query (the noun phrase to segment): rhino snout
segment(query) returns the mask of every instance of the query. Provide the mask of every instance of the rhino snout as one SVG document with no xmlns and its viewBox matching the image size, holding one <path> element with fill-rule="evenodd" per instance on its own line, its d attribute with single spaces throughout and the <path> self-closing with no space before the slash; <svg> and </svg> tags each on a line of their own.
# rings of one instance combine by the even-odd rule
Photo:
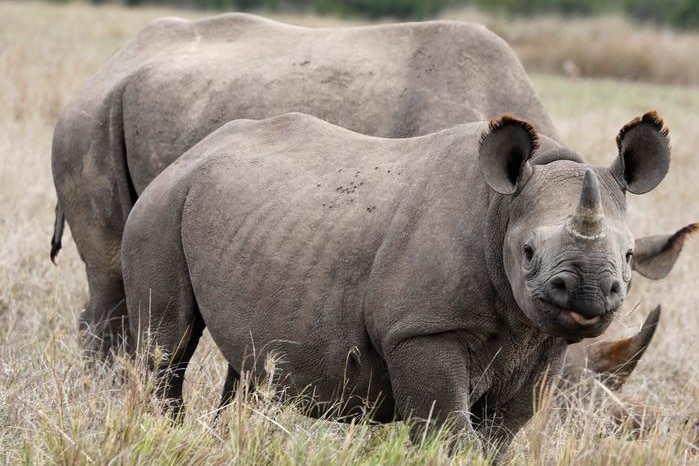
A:
<svg viewBox="0 0 699 466">
<path fill-rule="evenodd" d="M 620 280 L 611 276 L 602 276 L 596 284 L 582 283 L 575 274 L 567 272 L 561 272 L 550 278 L 546 287 L 545 294 L 548 301 L 558 308 L 567 310 L 586 319 L 593 319 L 604 315 L 607 311 L 615 309 L 623 302 L 622 284 Z"/>
</svg>

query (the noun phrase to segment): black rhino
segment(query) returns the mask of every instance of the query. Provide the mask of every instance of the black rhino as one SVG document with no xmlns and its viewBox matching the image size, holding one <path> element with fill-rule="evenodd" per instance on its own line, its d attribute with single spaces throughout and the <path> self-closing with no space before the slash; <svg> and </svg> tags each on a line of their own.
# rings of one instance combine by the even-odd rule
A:
<svg viewBox="0 0 699 466">
<path fill-rule="evenodd" d="M 624 126 L 617 137 L 619 154 L 610 167 L 589 167 L 580 157 L 535 130 L 529 122 L 506 115 L 489 123 L 468 123 L 418 138 L 388 139 L 364 136 L 303 114 L 291 114 L 257 122 L 241 120 L 227 124 L 204 139 L 156 178 L 138 199 L 125 226 L 122 259 L 131 332 L 150 350 L 159 347 L 166 356 L 153 364 L 162 378 L 163 395 L 180 408 L 185 369 L 205 325 L 234 370 L 272 376 L 289 396 L 305 395 L 309 415 L 319 415 L 338 402 L 340 419 L 369 413 L 378 422 L 415 419 L 414 432 L 421 430 L 419 420 L 448 421 L 456 433 L 477 431 L 487 444 L 503 450 L 520 427 L 531 417 L 535 384 L 560 365 L 568 343 L 602 334 L 623 302 L 631 276 L 633 237 L 626 223 L 626 192 L 640 194 L 652 190 L 665 176 L 671 159 L 667 132 L 659 116 L 652 111 Z M 264 374 L 267 355 L 279 356 L 274 374 Z"/>
</svg>

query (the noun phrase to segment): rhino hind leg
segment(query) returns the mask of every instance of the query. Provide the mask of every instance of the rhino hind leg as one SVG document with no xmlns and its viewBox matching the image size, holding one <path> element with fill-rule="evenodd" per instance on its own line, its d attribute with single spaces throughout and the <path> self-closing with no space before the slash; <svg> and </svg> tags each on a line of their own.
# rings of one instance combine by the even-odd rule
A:
<svg viewBox="0 0 699 466">
<path fill-rule="evenodd" d="M 227 373 L 222 392 L 221 399 L 219 406 L 219 411 L 227 407 L 232 401 L 235 396 L 238 384 L 240 380 L 240 374 L 230 365 L 228 365 Z"/>
<path fill-rule="evenodd" d="M 149 368 L 156 376 L 156 394 L 164 403 L 164 409 L 172 414 L 175 419 L 179 419 L 184 413 L 183 394 L 183 385 L 185 372 L 205 327 L 193 294 L 187 284 L 174 279 L 169 286 L 167 281 L 149 281 L 148 277 L 153 271 L 147 266 L 153 262 L 146 260 L 140 267 L 139 273 L 134 274 L 132 270 L 125 269 L 125 280 L 130 314 L 131 332 L 136 340 L 135 346 L 137 353 L 145 355 Z"/>
<path fill-rule="evenodd" d="M 162 336 L 157 339 L 157 346 L 164 351 L 165 358 L 149 357 L 149 365 L 156 374 L 157 378 L 157 394 L 164 402 L 164 409 L 171 414 L 175 420 L 181 420 L 184 414 L 183 389 L 184 376 L 189 362 L 197 346 L 205 326 L 201 317 L 196 317 L 185 330 L 181 338 L 177 339 Z"/>
<path fill-rule="evenodd" d="M 128 327 L 120 259 L 122 233 L 129 213 L 137 197 L 128 169 L 124 144 L 121 93 L 121 87 L 113 90 L 99 107 L 91 110 L 77 104 L 71 104 L 64 110 L 55 129 L 52 150 L 52 169 L 57 198 L 56 216 L 50 254 L 53 261 L 61 248 L 64 223 L 68 224 L 85 268 L 89 287 L 89 300 L 80 316 L 79 328 L 85 355 L 96 360 L 109 360 L 111 355 L 128 346 Z"/>
<path fill-rule="evenodd" d="M 98 198 L 90 201 L 90 196 L 86 195 L 70 203 L 61 201 L 61 206 L 65 212 L 65 217 L 71 229 L 80 256 L 85 265 L 85 271 L 88 283 L 89 299 L 79 317 L 80 339 L 83 353 L 89 361 L 109 361 L 112 355 L 129 349 L 129 329 L 120 257 L 121 239 L 125 216 L 113 198 Z M 112 213 L 109 218 L 101 219 L 99 211 Z"/>
<path fill-rule="evenodd" d="M 124 351 L 128 352 L 131 346 L 128 319 L 122 277 L 107 270 L 92 270 L 88 269 L 87 274 L 89 290 L 89 300 L 79 316 L 79 327 L 81 343 L 83 353 L 88 361 L 109 361 L 113 355 Z"/>
<path fill-rule="evenodd" d="M 180 222 L 181 209 L 166 209 L 150 211 L 146 208 L 142 209 L 137 205 L 127 223 L 122 246 L 122 265 L 130 327 L 137 353 L 144 356 L 157 379 L 157 394 L 165 403 L 165 408 L 177 418 L 184 413 L 182 389 L 186 369 L 205 327 L 192 286 L 183 250 L 179 227 L 174 227 Z M 172 206 L 175 202 L 166 204 Z"/>
</svg>

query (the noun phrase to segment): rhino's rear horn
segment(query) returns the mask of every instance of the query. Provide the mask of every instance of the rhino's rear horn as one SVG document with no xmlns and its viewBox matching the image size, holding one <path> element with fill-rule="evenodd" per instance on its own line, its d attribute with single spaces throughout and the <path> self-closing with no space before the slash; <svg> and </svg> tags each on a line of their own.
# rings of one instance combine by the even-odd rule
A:
<svg viewBox="0 0 699 466">
<path fill-rule="evenodd" d="M 661 313 L 661 307 L 657 306 L 647 317 L 641 329 L 636 335 L 622 340 L 601 342 L 592 346 L 588 349 L 588 367 L 602 378 L 603 383 L 612 390 L 619 390 L 633 371 L 649 345 L 654 335 Z"/>
<path fill-rule="evenodd" d="M 574 214 L 571 218 L 568 224 L 568 230 L 577 237 L 581 237 L 587 239 L 596 239 L 602 237 L 606 234 L 606 226 L 604 220 L 604 214 L 602 206 L 599 182 L 595 173 L 592 169 L 588 168 L 585 173 L 579 202 Z"/>
</svg>

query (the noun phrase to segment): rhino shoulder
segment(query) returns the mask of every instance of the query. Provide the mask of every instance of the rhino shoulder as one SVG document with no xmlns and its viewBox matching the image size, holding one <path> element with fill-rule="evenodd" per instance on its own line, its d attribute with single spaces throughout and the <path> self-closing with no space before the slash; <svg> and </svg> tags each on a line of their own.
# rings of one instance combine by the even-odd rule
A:
<svg viewBox="0 0 699 466">
<path fill-rule="evenodd" d="M 286 146 L 293 146 L 293 140 L 297 139 L 302 141 L 319 140 L 326 137 L 338 140 L 343 139 L 364 139 L 369 140 L 382 138 L 365 135 L 333 124 L 314 116 L 298 112 L 289 112 L 280 115 L 260 120 L 246 119 L 239 119 L 230 121 L 214 132 L 207 139 L 211 141 L 203 144 L 211 144 L 217 139 L 242 137 L 253 138 L 269 144 L 275 144 L 282 141 Z M 281 139 L 279 135 L 285 135 Z"/>
<path fill-rule="evenodd" d="M 251 14 L 234 12 L 213 16 L 190 22 L 199 37 L 208 42 L 232 42 L 245 35 L 258 32 L 263 33 L 267 33 L 273 30 L 280 30 L 307 29 L 279 22 Z"/>
<path fill-rule="evenodd" d="M 145 38 L 152 34 L 156 35 L 172 31 L 175 31 L 191 27 L 193 22 L 187 19 L 175 16 L 166 16 L 168 17 L 163 17 L 153 20 L 142 29 L 138 34 L 141 38 Z"/>
<path fill-rule="evenodd" d="M 500 61 L 513 61 L 520 64 L 509 44 L 497 34 L 481 24 L 446 20 L 437 20 L 418 23 L 409 23 L 423 38 L 424 45 L 431 45 L 438 49 L 445 45 L 449 45 L 446 51 L 454 52 L 465 49 L 472 53 L 487 54 Z"/>
</svg>

